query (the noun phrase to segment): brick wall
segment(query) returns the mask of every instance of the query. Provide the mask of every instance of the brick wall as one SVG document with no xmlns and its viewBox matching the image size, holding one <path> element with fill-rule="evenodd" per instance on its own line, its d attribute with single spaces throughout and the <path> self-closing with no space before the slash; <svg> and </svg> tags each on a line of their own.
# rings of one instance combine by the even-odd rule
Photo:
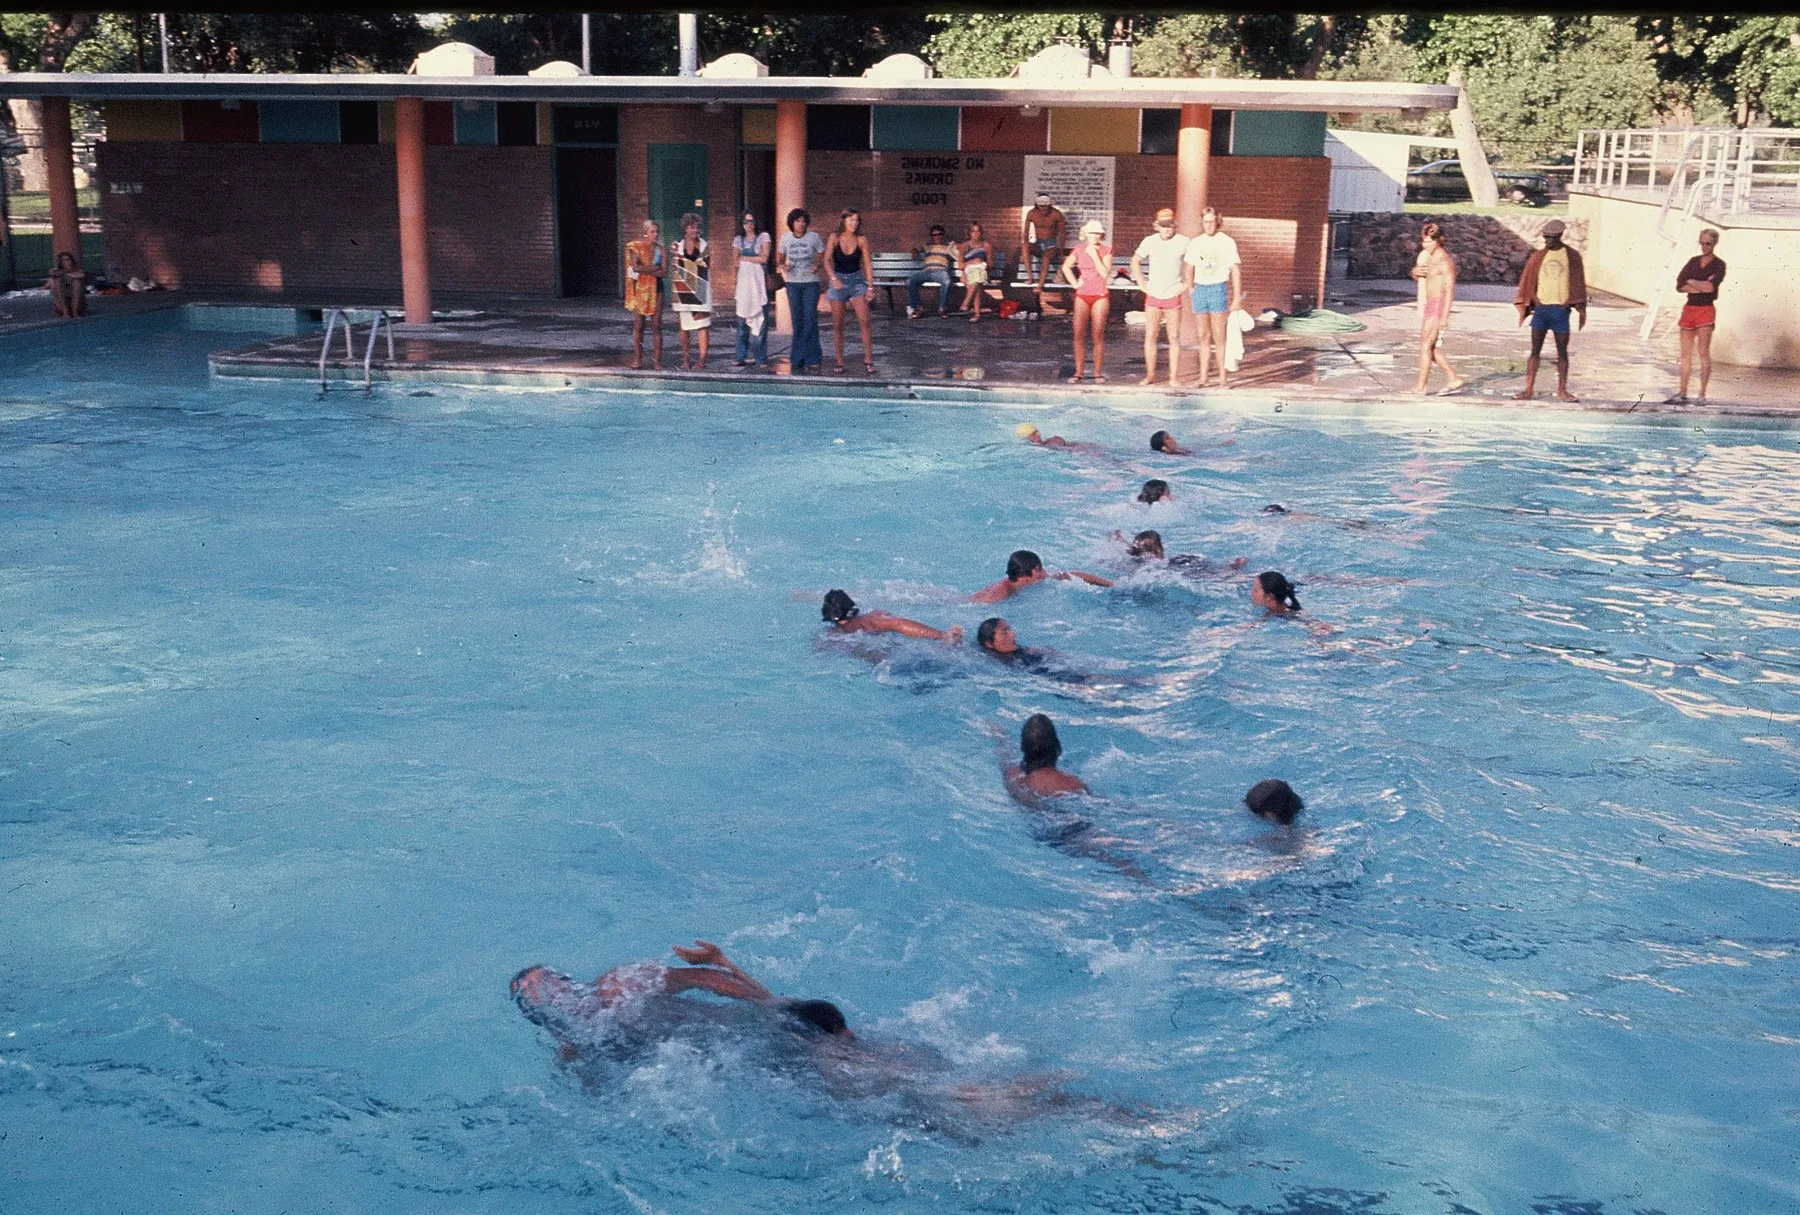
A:
<svg viewBox="0 0 1800 1215">
<path fill-rule="evenodd" d="M 105 142 L 97 150 L 109 277 L 143 276 L 184 290 L 245 290 L 303 296 L 318 304 L 397 302 L 400 291 L 397 191 L 393 148 L 381 145 L 132 143 Z M 550 148 L 473 146 L 426 149 L 431 276 L 435 295 L 496 294 L 543 298 L 556 294 L 556 264 Z M 113 182 L 130 192 L 113 193 Z"/>
<path fill-rule="evenodd" d="M 814 152 L 808 154 L 807 205 L 823 232 L 834 230 L 839 210 L 853 206 L 863 213 L 863 229 L 878 251 L 908 251 L 923 244 L 930 224 L 941 222 L 956 240 L 964 238 L 969 221 L 978 220 L 998 249 L 1014 256 L 1020 239 L 1024 154 L 1013 153 Z M 1225 228 L 1240 245 L 1247 305 L 1254 311 L 1270 307 L 1290 311 L 1294 293 L 1315 304 L 1327 221 L 1330 163 L 1326 158 L 1220 157 L 1211 161 L 1210 200 L 1226 215 Z M 1151 229 L 1156 209 L 1174 204 L 1175 158 L 1167 156 L 1120 156 L 1115 160 L 1115 251 L 1128 255 Z M 956 158 L 961 162 L 947 183 L 934 177 L 920 183 L 916 175 L 945 172 L 919 158 Z M 976 170 L 966 167 L 970 155 L 982 161 Z"/>
<path fill-rule="evenodd" d="M 723 267 L 737 229 L 735 210 L 738 196 L 737 165 L 738 111 L 733 107 L 718 113 L 706 113 L 702 106 L 626 106 L 619 108 L 620 195 L 619 199 L 620 263 L 623 268 L 623 243 L 638 239 L 641 225 L 649 213 L 648 144 L 700 143 L 707 146 L 707 240 L 719 253 L 718 266 Z M 722 298 L 733 289 L 729 281 L 715 279 L 714 297 Z M 681 238 L 682 233 L 665 231 L 660 234 L 665 243 Z"/>
</svg>

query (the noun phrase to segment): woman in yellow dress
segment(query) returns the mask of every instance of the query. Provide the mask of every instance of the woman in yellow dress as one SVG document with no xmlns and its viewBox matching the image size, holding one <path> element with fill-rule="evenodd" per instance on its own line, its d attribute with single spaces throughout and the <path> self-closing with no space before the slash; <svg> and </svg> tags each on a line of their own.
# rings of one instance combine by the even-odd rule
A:
<svg viewBox="0 0 1800 1215">
<path fill-rule="evenodd" d="M 645 323 L 650 319 L 653 338 L 653 368 L 659 371 L 662 351 L 661 319 L 663 302 L 660 281 L 667 269 L 660 240 L 659 225 L 647 219 L 642 226 L 641 239 L 625 244 L 626 270 L 625 307 L 633 316 L 633 337 L 634 357 L 630 367 L 634 370 L 641 369 Z"/>
</svg>

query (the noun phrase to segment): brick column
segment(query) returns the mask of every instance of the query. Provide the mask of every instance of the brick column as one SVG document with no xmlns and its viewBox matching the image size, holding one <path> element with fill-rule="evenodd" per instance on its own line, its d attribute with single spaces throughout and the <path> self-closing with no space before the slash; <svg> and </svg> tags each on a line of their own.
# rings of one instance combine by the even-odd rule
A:
<svg viewBox="0 0 1800 1215">
<path fill-rule="evenodd" d="M 46 97 L 41 101 L 46 174 L 52 229 L 53 262 L 64 252 L 72 254 L 78 267 L 82 262 L 78 206 L 74 174 L 70 104 L 67 97 Z"/>
<path fill-rule="evenodd" d="M 430 324 L 432 317 L 424 156 L 424 101 L 419 98 L 398 98 L 395 103 L 395 140 L 403 300 L 406 323 L 411 324 Z"/>
<path fill-rule="evenodd" d="M 797 100 L 778 100 L 776 117 L 775 190 L 775 214 L 771 219 L 770 230 L 776 249 L 787 230 L 785 221 L 789 210 L 805 206 L 806 115 L 805 102 Z M 786 292 L 781 291 L 776 301 L 776 327 L 778 332 L 791 333 L 793 329 Z"/>
</svg>

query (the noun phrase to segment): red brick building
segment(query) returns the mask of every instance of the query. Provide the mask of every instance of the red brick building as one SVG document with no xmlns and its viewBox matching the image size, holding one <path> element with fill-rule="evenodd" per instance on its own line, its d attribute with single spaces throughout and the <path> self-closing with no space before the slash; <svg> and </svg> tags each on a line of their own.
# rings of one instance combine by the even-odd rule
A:
<svg viewBox="0 0 1800 1215">
<path fill-rule="evenodd" d="M 1452 109 L 1455 88 L 1417 84 L 1122 78 L 967 80 L 749 77 L 243 76 L 0 74 L 0 96 L 44 97 L 51 136 L 55 106 L 75 97 L 104 107 L 107 138 L 97 151 L 108 277 L 140 276 L 192 291 L 260 291 L 327 304 L 406 296 L 409 317 L 428 317 L 431 296 L 619 296 L 622 245 L 650 215 L 671 235 L 682 212 L 701 211 L 711 242 L 727 244 L 745 207 L 779 234 L 778 215 L 803 204 L 829 229 L 841 208 L 856 207 L 877 250 L 912 251 L 936 221 L 958 236 L 977 219 L 1000 251 L 1017 249 L 1030 172 L 1079 174 L 1085 196 L 1056 202 L 1108 215 L 1114 249 L 1129 253 L 1161 206 L 1176 207 L 1182 231 L 1197 231 L 1201 207 L 1218 206 L 1243 252 L 1247 300 L 1254 309 L 1316 302 L 1323 283 L 1330 167 L 1322 149 L 1327 115 Z"/>
</svg>

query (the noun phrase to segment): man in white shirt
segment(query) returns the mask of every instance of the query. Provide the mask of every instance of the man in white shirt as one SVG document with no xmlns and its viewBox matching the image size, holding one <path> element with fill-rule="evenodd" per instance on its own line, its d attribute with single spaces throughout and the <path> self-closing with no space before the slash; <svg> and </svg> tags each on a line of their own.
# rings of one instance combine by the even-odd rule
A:
<svg viewBox="0 0 1800 1215">
<path fill-rule="evenodd" d="M 1175 388 L 1179 369 L 1182 311 L 1183 257 L 1190 239 L 1176 232 L 1174 210 L 1163 207 L 1155 216 L 1153 233 L 1143 239 L 1131 258 L 1130 275 L 1145 297 L 1145 333 L 1144 348 L 1146 369 L 1142 384 L 1148 386 L 1155 382 L 1160 327 L 1166 325 L 1169 345 L 1169 386 Z"/>
<path fill-rule="evenodd" d="M 1200 373 L 1197 385 L 1203 387 L 1207 379 L 1209 356 L 1214 347 L 1218 353 L 1220 389 L 1228 387 L 1225 357 L 1228 315 L 1242 307 L 1242 289 L 1238 249 L 1233 238 L 1221 231 L 1221 215 L 1209 206 L 1202 214 L 1202 234 L 1191 238 L 1184 254 L 1183 282 L 1190 294 L 1190 304 L 1196 316 L 1200 351 Z"/>
</svg>

